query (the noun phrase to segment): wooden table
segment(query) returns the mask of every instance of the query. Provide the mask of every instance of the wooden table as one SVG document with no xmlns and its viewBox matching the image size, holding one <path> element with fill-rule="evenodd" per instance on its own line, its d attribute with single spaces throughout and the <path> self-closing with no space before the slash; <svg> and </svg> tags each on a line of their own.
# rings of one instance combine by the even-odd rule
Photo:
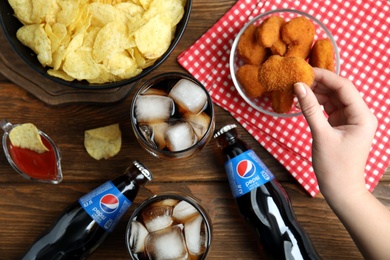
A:
<svg viewBox="0 0 390 260">
<path fill-rule="evenodd" d="M 54 139 L 61 149 L 64 180 L 58 185 L 29 182 L 13 171 L 1 151 L 0 158 L 0 213 L 0 221 L 2 225 L 0 236 L 0 259 L 20 259 L 23 253 L 44 230 L 49 228 L 66 206 L 100 184 L 121 174 L 132 161 L 137 159 L 144 163 L 154 174 L 154 180 L 141 190 L 132 207 L 105 243 L 92 255 L 89 259 L 130 259 L 125 244 L 125 230 L 129 216 L 136 206 L 153 194 L 166 191 L 181 191 L 189 193 L 198 198 L 209 213 L 213 224 L 213 239 L 209 259 L 258 259 L 263 257 L 257 248 L 255 236 L 239 215 L 230 191 L 223 165 L 223 156 L 212 140 L 198 156 L 186 161 L 173 163 L 156 159 L 141 149 L 131 129 L 129 117 L 131 94 L 120 102 L 105 104 L 68 104 L 60 106 L 52 106 L 46 104 L 7 79 L 7 75 L 0 75 L 0 118 L 6 118 L 12 123 L 32 122 Z M 257 143 L 240 125 L 239 127 L 242 137 L 260 156 L 285 187 L 290 196 L 298 219 L 311 238 L 320 255 L 325 259 L 361 258 L 360 253 L 344 228 L 322 197 L 311 198 L 280 164 Z M 178 54 L 191 45 L 233 5 L 236 1 L 204 0 L 195 0 L 189 24 L 183 38 L 166 62 L 150 75 L 167 71 L 184 71 L 176 61 Z M 110 124 L 119 123 L 122 131 L 123 143 L 120 153 L 111 159 L 98 161 L 93 159 L 86 153 L 83 143 L 85 130 Z M 390 173 L 389 168 L 374 192 L 375 196 L 390 209 Z M 225 111 L 216 106 L 216 128 L 237 122 Z"/>
</svg>

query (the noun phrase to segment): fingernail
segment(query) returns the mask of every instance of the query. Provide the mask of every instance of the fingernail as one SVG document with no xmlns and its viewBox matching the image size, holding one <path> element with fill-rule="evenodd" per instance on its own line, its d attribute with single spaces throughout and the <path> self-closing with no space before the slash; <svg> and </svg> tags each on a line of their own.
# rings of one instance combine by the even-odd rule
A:
<svg viewBox="0 0 390 260">
<path fill-rule="evenodd" d="M 299 82 L 294 84 L 294 91 L 295 93 L 298 98 L 302 98 L 306 96 L 307 93 L 306 88 L 302 83 Z"/>
</svg>

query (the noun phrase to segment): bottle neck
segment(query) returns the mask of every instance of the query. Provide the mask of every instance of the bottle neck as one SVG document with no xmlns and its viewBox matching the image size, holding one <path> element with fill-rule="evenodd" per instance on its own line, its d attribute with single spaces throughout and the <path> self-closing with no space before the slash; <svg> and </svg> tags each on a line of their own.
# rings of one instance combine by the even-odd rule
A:
<svg viewBox="0 0 390 260">
<path fill-rule="evenodd" d="M 112 183 L 117 187 L 119 191 L 123 194 L 131 201 L 133 201 L 137 195 L 139 188 L 144 185 L 149 181 L 148 175 L 139 168 L 134 165 L 132 166 L 127 168 L 124 174 L 112 180 Z"/>
</svg>

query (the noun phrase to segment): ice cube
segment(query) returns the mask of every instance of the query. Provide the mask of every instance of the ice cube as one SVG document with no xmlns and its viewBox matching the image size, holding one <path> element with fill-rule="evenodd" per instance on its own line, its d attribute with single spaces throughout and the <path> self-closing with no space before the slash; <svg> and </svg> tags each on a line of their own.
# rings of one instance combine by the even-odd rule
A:
<svg viewBox="0 0 390 260">
<path fill-rule="evenodd" d="M 191 114 L 187 113 L 185 116 L 185 120 L 190 123 L 194 130 L 199 140 L 200 139 L 205 135 L 211 120 L 210 116 L 208 115 L 204 112 L 203 112 L 199 114 Z"/>
<path fill-rule="evenodd" d="M 201 87 L 189 80 L 185 79 L 180 79 L 171 90 L 169 94 L 182 109 L 193 114 L 197 114 L 201 112 L 207 105 L 207 95 L 205 91 Z"/>
<path fill-rule="evenodd" d="M 148 231 L 152 232 L 163 229 L 169 226 L 173 223 L 172 212 L 172 207 L 168 206 L 160 206 L 158 207 L 149 207 L 143 210 L 142 214 L 142 218 Z"/>
<path fill-rule="evenodd" d="M 145 125 L 140 125 L 139 128 L 140 132 L 141 132 L 145 139 L 152 147 L 157 148 L 162 150 L 166 147 L 165 134 L 168 127 L 168 123 L 163 122 L 161 123 L 153 123 Z"/>
<path fill-rule="evenodd" d="M 170 116 L 174 114 L 174 103 L 172 99 L 168 97 L 164 96 L 156 95 L 139 95 L 136 101 L 135 108 L 135 116 L 138 123 L 150 123 L 163 122 L 168 120 Z"/>
<path fill-rule="evenodd" d="M 149 234 L 146 228 L 141 223 L 137 221 L 133 221 L 131 224 L 131 234 L 129 239 L 129 243 L 132 251 L 136 253 L 144 252 L 145 248 L 145 239 L 148 234 Z"/>
<path fill-rule="evenodd" d="M 168 228 L 151 233 L 147 236 L 146 241 L 146 251 L 150 259 L 163 260 L 175 260 L 188 259 L 188 254 L 185 243 L 181 228 L 177 226 L 173 226 Z"/>
<path fill-rule="evenodd" d="M 191 219 L 185 223 L 184 227 L 185 239 L 187 247 L 188 250 L 191 255 L 199 255 L 204 253 L 206 249 L 206 243 L 207 239 L 206 236 L 207 236 L 204 222 L 202 217 L 200 214 L 196 217 Z"/>
<path fill-rule="evenodd" d="M 182 200 L 173 208 L 173 211 L 172 216 L 177 220 L 180 222 L 183 222 L 191 218 L 197 214 L 199 214 L 198 210 L 191 204 L 186 201 Z"/>
<path fill-rule="evenodd" d="M 167 144 L 168 149 L 171 151 L 179 151 L 184 150 L 190 147 L 196 143 L 198 139 L 192 127 L 189 123 L 180 121 L 177 122 L 168 126 L 166 133 L 165 140 Z"/>
<path fill-rule="evenodd" d="M 168 123 L 162 122 L 164 123 L 159 123 L 151 124 L 150 126 L 152 127 L 153 133 L 153 140 L 159 149 L 164 149 L 166 146 L 165 135 L 168 128 Z"/>
<path fill-rule="evenodd" d="M 150 125 L 140 125 L 139 128 L 140 132 L 141 132 L 145 139 L 152 147 L 157 148 L 157 144 L 154 142 L 154 138 L 153 129 Z"/>
</svg>

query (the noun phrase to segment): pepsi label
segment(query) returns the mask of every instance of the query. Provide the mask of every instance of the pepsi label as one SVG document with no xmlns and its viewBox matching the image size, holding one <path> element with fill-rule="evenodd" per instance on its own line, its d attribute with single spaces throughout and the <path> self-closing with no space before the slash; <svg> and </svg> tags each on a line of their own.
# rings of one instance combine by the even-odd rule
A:
<svg viewBox="0 0 390 260">
<path fill-rule="evenodd" d="M 94 220 L 103 228 L 110 233 L 116 225 L 119 220 L 126 212 L 131 205 L 133 203 L 125 197 L 110 180 L 104 184 L 93 190 L 79 199 L 79 203 L 90 216 Z"/>
<path fill-rule="evenodd" d="M 248 150 L 233 158 L 225 163 L 225 167 L 231 188 L 233 195 L 235 198 L 239 197 L 264 184 L 274 179 L 274 176 L 253 150 Z"/>
</svg>

